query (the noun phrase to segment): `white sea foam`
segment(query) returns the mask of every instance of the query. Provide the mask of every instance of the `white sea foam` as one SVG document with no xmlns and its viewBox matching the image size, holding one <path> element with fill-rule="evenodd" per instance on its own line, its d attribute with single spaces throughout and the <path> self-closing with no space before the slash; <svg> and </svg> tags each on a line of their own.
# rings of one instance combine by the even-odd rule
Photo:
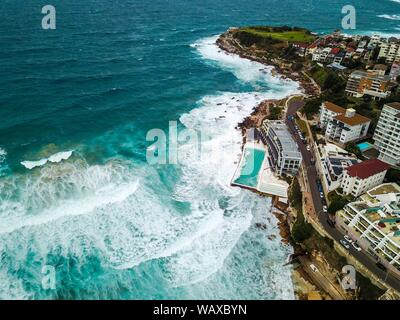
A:
<svg viewBox="0 0 400 320">
<path fill-rule="evenodd" d="M 72 155 L 74 151 L 63 151 L 65 152 L 61 152 L 51 155 L 50 157 L 41 159 L 36 161 L 25 161 L 21 162 L 21 165 L 30 170 L 35 168 L 37 167 L 41 167 L 48 163 L 48 162 L 57 163 L 61 162 L 61 161 L 69 159 Z"/>
<path fill-rule="evenodd" d="M 400 15 L 396 14 L 384 14 L 376 16 L 378 17 L 391 20 L 400 20 Z"/>
<path fill-rule="evenodd" d="M 172 287 L 201 283 L 205 287 L 215 288 L 216 274 L 227 272 L 227 264 L 233 249 L 245 255 L 252 243 L 237 249 L 239 240 L 251 227 L 255 212 L 260 211 L 271 217 L 268 201 L 253 194 L 230 186 L 230 181 L 235 170 L 241 151 L 241 134 L 235 128 L 261 100 L 268 98 L 282 98 L 288 94 L 298 92 L 298 83 L 274 78 L 262 65 L 220 51 L 212 38 L 197 42 L 196 48 L 202 57 L 230 70 L 242 81 L 253 82 L 265 80 L 272 83 L 273 90 L 260 93 L 235 93 L 227 92 L 204 97 L 192 111 L 181 116 L 180 121 L 188 128 L 206 131 L 208 139 L 202 143 L 203 150 L 219 150 L 220 157 L 211 164 L 207 157 L 195 158 L 193 146 L 185 145 L 187 152 L 181 157 L 180 176 L 173 188 L 163 182 L 157 169 L 151 166 L 135 167 L 128 162 L 114 160 L 102 165 L 90 166 L 84 160 L 65 161 L 71 154 L 57 154 L 51 159 L 61 164 L 54 166 L 44 166 L 40 171 L 15 176 L 0 180 L 0 251 L 9 252 L 17 245 L 18 249 L 15 258 L 15 269 L 25 265 L 25 259 L 33 252 L 44 260 L 50 252 L 56 251 L 59 255 L 76 257 L 76 262 L 83 265 L 87 256 L 92 254 L 100 257 L 102 266 L 117 269 L 130 269 L 150 260 L 161 258 L 165 260 L 166 271 L 165 278 Z M 278 238 L 267 243 L 271 256 L 264 279 L 254 279 L 261 290 L 269 290 L 268 296 L 279 289 L 276 298 L 294 298 L 288 270 L 281 267 L 284 259 L 290 248 L 282 248 L 277 229 L 273 229 Z M 219 286 L 235 285 L 235 278 L 233 273 L 229 282 L 220 281 Z M 183 214 L 176 209 L 177 203 L 190 206 Z M 219 297 L 224 298 L 222 290 Z M 217 293 L 207 293 L 212 296 Z"/>
</svg>

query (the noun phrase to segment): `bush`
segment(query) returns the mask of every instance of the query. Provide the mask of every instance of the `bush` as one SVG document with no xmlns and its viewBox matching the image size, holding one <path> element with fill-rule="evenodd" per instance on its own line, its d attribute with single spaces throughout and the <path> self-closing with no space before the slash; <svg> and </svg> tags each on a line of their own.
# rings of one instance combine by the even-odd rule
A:
<svg viewBox="0 0 400 320">
<path fill-rule="evenodd" d="M 312 236 L 314 230 L 312 226 L 312 225 L 305 221 L 305 219 L 303 214 L 300 210 L 300 212 L 298 212 L 297 218 L 293 226 L 292 233 L 292 237 L 295 242 L 300 243 L 301 243 L 308 239 Z"/>
<path fill-rule="evenodd" d="M 390 183 L 392 182 L 396 183 L 400 183 L 400 171 L 399 169 L 391 168 L 387 171 L 386 178 L 386 182 Z"/>
<path fill-rule="evenodd" d="M 316 98 L 307 99 L 305 102 L 305 104 L 301 111 L 308 119 L 311 119 L 314 115 L 319 113 L 320 111 L 320 107 L 323 101 L 320 97 L 316 97 Z"/>
<path fill-rule="evenodd" d="M 290 187 L 288 197 L 289 195 L 289 201 L 290 205 L 298 211 L 302 211 L 302 193 L 299 182 L 298 183 L 298 178 L 294 178 Z"/>
<path fill-rule="evenodd" d="M 362 159 L 364 158 L 361 151 L 358 147 L 354 142 L 350 142 L 345 145 L 345 150 L 351 153 L 356 155 L 358 158 Z"/>
</svg>

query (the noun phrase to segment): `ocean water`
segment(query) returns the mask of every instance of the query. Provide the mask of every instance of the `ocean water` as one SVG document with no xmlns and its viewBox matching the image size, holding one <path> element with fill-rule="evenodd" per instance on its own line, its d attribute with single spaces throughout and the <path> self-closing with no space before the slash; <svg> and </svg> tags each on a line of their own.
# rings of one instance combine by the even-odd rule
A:
<svg viewBox="0 0 400 320">
<path fill-rule="evenodd" d="M 241 58 L 224 54 L 215 45 L 216 36 L 231 26 L 273 24 L 302 25 L 320 33 L 340 27 L 342 5 L 354 4 L 357 10 L 357 33 L 398 34 L 400 23 L 400 2 L 387 0 L 311 0 L 215 1 L 205 0 L 147 1 L 127 0 L 51 1 L 57 10 L 57 30 L 47 31 L 41 30 L 41 1 L 28 0 L 21 3 L 14 0 L 2 0 L 0 7 L 0 298 L 27 299 L 294 299 L 294 291 L 290 280 L 291 268 L 283 266 L 291 248 L 282 244 L 269 200 L 229 186 L 240 152 L 241 134 L 234 128 L 262 99 L 283 96 L 298 91 L 298 84 L 271 76 L 268 68 Z M 189 140 L 180 144 L 178 164 L 157 165 L 146 162 L 147 134 L 152 129 L 168 130 L 170 121 L 177 121 L 179 131 L 190 129 L 203 134 L 201 157 L 196 152 L 198 145 Z M 56 279 L 55 289 L 47 290 L 42 284 L 44 266 L 54 267 Z M 256 222 L 267 223 L 267 230 L 257 230 Z"/>
</svg>

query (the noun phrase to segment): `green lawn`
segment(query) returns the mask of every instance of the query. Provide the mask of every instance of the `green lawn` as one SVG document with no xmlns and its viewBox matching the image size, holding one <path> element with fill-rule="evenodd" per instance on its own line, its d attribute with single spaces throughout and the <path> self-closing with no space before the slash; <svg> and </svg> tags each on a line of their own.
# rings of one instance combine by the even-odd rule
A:
<svg viewBox="0 0 400 320">
<path fill-rule="evenodd" d="M 272 31 L 268 31 L 268 29 L 264 29 L 249 27 L 241 29 L 241 30 L 247 32 L 251 34 L 260 36 L 265 37 L 269 37 L 278 40 L 292 42 L 303 42 L 310 43 L 314 41 L 315 37 L 307 32 L 306 30 L 290 31 L 276 32 Z"/>
</svg>

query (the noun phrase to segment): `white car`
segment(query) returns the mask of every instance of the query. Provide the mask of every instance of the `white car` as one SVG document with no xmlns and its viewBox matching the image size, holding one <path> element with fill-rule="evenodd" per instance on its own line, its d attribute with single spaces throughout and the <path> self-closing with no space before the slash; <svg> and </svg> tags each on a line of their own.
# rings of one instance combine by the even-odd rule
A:
<svg viewBox="0 0 400 320">
<path fill-rule="evenodd" d="M 354 241 L 347 235 L 345 235 L 344 238 L 348 243 L 352 244 Z"/>
<path fill-rule="evenodd" d="M 360 246 L 355 242 L 352 243 L 353 248 L 359 252 L 363 251 L 362 250 Z"/>
<path fill-rule="evenodd" d="M 350 249 L 350 245 L 347 241 L 342 239 L 341 241 L 340 239 L 340 243 L 342 244 L 342 246 L 349 250 Z"/>
<path fill-rule="evenodd" d="M 318 269 L 314 264 L 310 264 L 310 267 L 313 272 L 318 272 L 319 270 Z"/>
<path fill-rule="evenodd" d="M 311 151 L 311 148 L 308 144 L 306 148 L 308 150 L 306 151 Z"/>
<path fill-rule="evenodd" d="M 328 212 L 328 210 L 327 206 L 323 206 L 323 212 L 326 213 Z"/>
</svg>

